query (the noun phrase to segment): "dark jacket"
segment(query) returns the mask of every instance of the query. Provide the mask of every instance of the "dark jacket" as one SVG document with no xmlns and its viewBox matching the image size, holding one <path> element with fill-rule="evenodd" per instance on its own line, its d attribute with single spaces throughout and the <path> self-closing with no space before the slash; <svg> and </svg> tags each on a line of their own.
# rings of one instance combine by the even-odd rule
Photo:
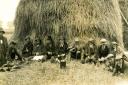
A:
<svg viewBox="0 0 128 85">
<path fill-rule="evenodd" d="M 41 44 L 34 44 L 34 48 L 33 52 L 35 53 L 39 52 L 38 53 L 42 54 L 43 50 L 43 45 Z"/>
<path fill-rule="evenodd" d="M 93 55 L 97 53 L 97 47 L 95 43 L 90 43 L 88 42 L 84 48 L 84 51 L 85 55 Z"/>
<path fill-rule="evenodd" d="M 58 48 L 58 54 L 66 54 L 68 50 L 68 46 L 67 42 L 64 42 L 64 44 L 62 46 L 59 42 L 58 46 L 57 50 Z"/>
<path fill-rule="evenodd" d="M 6 55 L 8 47 L 7 38 L 6 38 L 3 36 L 1 36 L 0 39 L 0 65 L 4 64 L 6 61 Z"/>
<path fill-rule="evenodd" d="M 16 57 L 17 56 L 19 61 L 20 60 L 22 59 L 20 55 L 15 47 L 9 47 L 7 55 L 7 58 L 10 60 L 14 60 Z"/>
<path fill-rule="evenodd" d="M 27 57 L 31 56 L 33 51 L 33 44 L 30 40 L 29 42 L 25 43 L 23 49 L 22 48 L 22 52 L 23 56 L 25 54 L 27 54 Z"/>
<path fill-rule="evenodd" d="M 45 48 L 46 52 L 54 52 L 55 50 L 55 45 L 53 40 L 47 40 L 46 43 Z"/>
<path fill-rule="evenodd" d="M 103 57 L 107 57 L 108 53 L 109 55 L 110 49 L 108 45 L 100 45 L 98 48 L 98 54 L 99 58 Z"/>
<path fill-rule="evenodd" d="M 81 48 L 80 44 L 76 44 L 74 42 L 70 50 L 71 54 L 71 58 L 77 59 L 81 59 L 82 52 L 82 48 Z"/>
</svg>

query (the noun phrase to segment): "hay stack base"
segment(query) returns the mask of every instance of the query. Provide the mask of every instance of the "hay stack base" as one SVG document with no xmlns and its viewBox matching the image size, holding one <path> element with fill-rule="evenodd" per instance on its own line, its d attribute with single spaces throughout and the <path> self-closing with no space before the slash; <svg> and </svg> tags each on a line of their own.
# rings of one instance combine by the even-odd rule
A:
<svg viewBox="0 0 128 85">
<path fill-rule="evenodd" d="M 72 41 L 72 38 L 77 37 L 78 37 L 86 42 L 88 38 L 92 37 L 98 40 L 103 37 L 111 41 L 114 40 L 118 42 L 122 47 L 123 45 L 123 36 L 122 23 L 120 14 L 120 10 L 118 2 L 118 0 L 21 0 L 17 9 L 15 21 L 15 32 L 13 38 L 14 39 L 20 40 L 20 41 L 24 39 L 25 36 L 29 35 L 33 37 L 36 36 L 41 36 L 42 38 L 46 36 L 47 35 L 51 34 L 56 42 L 58 41 L 57 39 L 61 36 L 67 37 L 66 38 L 70 41 Z"/>
</svg>

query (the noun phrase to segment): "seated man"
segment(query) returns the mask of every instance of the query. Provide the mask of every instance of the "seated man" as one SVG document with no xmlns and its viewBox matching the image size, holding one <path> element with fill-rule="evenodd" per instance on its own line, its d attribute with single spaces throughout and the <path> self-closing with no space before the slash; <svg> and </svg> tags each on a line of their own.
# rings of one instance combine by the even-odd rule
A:
<svg viewBox="0 0 128 85">
<path fill-rule="evenodd" d="M 48 36 L 46 40 L 45 49 L 47 57 L 47 59 L 51 59 L 51 57 L 55 55 L 55 45 L 53 40 L 51 36 Z"/>
<path fill-rule="evenodd" d="M 68 45 L 65 39 L 66 38 L 62 38 L 58 40 L 60 41 L 59 42 L 57 48 L 58 52 L 57 50 L 58 54 L 57 61 L 59 62 L 60 66 L 61 69 L 66 67 L 66 55 L 68 51 Z"/>
<path fill-rule="evenodd" d="M 30 37 L 27 36 L 25 39 L 25 41 L 22 51 L 22 55 L 26 58 L 32 56 L 33 48 L 33 44 L 30 38 Z"/>
<path fill-rule="evenodd" d="M 123 55 L 124 57 L 124 51 L 116 42 L 112 42 L 112 46 L 111 51 L 113 53 L 115 62 L 114 61 L 115 65 L 114 70 L 114 74 L 112 75 L 115 75 L 119 73 L 123 73 L 124 71 L 124 60 Z"/>
<path fill-rule="evenodd" d="M 16 42 L 12 41 L 9 46 L 7 54 L 7 59 L 12 62 L 16 59 L 17 60 L 18 60 L 22 61 L 22 57 L 21 57 L 16 48 Z"/>
<path fill-rule="evenodd" d="M 108 55 L 110 53 L 110 49 L 107 43 L 107 40 L 105 39 L 101 39 L 100 42 L 101 44 L 98 48 L 98 58 L 100 59 L 98 59 L 101 64 L 102 62 L 105 63 L 105 59 Z"/>
<path fill-rule="evenodd" d="M 40 38 L 38 37 L 37 37 L 34 42 L 34 46 L 33 49 L 34 47 L 33 51 L 34 55 L 39 54 L 40 55 L 44 54 L 42 53 L 43 51 L 43 44 Z"/>
<path fill-rule="evenodd" d="M 75 40 L 75 42 L 71 48 L 70 50 L 71 56 L 71 58 L 76 59 L 81 59 L 81 56 L 82 50 L 80 46 L 80 43 L 77 37 Z"/>
<path fill-rule="evenodd" d="M 7 60 L 6 64 L 3 65 L 1 69 L 0 67 L 0 71 L 13 71 L 15 69 L 19 69 L 20 67 L 20 63 L 21 65 L 22 58 L 18 52 L 16 48 L 16 42 L 12 41 L 9 46 L 7 53 Z M 19 61 L 20 61 L 20 62 L 19 63 Z"/>
<path fill-rule="evenodd" d="M 61 39 L 60 38 L 57 48 L 58 52 L 57 50 L 58 56 L 60 56 L 61 58 L 62 53 L 63 55 L 64 53 L 65 57 L 68 50 L 68 45 L 65 39 L 65 38 Z M 63 56 L 62 55 L 62 57 L 63 57 Z"/>
<path fill-rule="evenodd" d="M 84 50 L 84 58 L 87 63 L 92 63 L 96 64 L 96 62 L 97 58 L 96 60 L 97 47 L 95 43 L 94 39 L 90 38 L 90 39 L 86 45 L 83 50 Z"/>
</svg>

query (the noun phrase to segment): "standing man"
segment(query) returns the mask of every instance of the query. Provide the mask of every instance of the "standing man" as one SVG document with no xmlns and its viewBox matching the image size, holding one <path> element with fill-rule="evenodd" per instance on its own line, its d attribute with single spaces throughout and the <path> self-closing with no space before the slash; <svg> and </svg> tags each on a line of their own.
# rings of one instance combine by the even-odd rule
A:
<svg viewBox="0 0 128 85">
<path fill-rule="evenodd" d="M 3 30 L 4 29 L 0 27 L 0 66 L 1 66 L 6 63 L 6 55 L 8 47 L 7 38 L 6 38 L 2 35 L 6 32 Z"/>
</svg>

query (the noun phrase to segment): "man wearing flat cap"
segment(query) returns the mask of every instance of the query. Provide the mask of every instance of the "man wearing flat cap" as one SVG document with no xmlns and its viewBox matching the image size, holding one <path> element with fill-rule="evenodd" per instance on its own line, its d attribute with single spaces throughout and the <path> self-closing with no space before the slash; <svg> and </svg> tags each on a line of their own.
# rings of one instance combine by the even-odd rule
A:
<svg viewBox="0 0 128 85">
<path fill-rule="evenodd" d="M 26 58 L 30 57 L 31 55 L 32 57 L 33 48 L 33 44 L 30 37 L 28 35 L 25 39 L 25 41 L 22 51 L 22 55 Z"/>
<path fill-rule="evenodd" d="M 98 53 L 99 61 L 102 62 L 103 61 L 104 63 L 104 60 L 108 55 L 110 53 L 110 49 L 107 43 L 107 40 L 103 38 L 103 39 L 100 40 L 101 45 L 98 47 Z"/>
<path fill-rule="evenodd" d="M 34 47 L 33 52 L 35 56 L 37 54 L 42 55 L 44 47 L 43 44 L 43 42 L 40 37 L 36 37 L 34 41 L 33 47 L 33 49 Z"/>
<path fill-rule="evenodd" d="M 115 67 L 113 75 L 115 75 L 119 73 L 124 73 L 124 60 L 123 56 L 124 54 L 124 50 L 119 46 L 117 42 L 112 42 L 112 45 L 111 52 L 114 56 L 114 61 Z"/>
<path fill-rule="evenodd" d="M 51 59 L 51 57 L 55 55 L 55 44 L 53 39 L 51 35 L 49 35 L 46 37 L 45 46 L 45 50 L 47 57 L 47 59 Z"/>
<path fill-rule="evenodd" d="M 81 59 L 82 49 L 80 45 L 80 40 L 77 38 L 75 38 L 75 39 L 71 47 L 70 48 L 70 52 L 72 60 L 73 59 Z"/>
<path fill-rule="evenodd" d="M 90 38 L 89 41 L 88 41 L 83 49 L 84 51 L 84 57 L 86 62 L 88 63 L 92 63 L 96 64 L 96 60 L 97 46 L 95 40 L 92 38 Z"/>
<path fill-rule="evenodd" d="M 0 66 L 1 66 L 6 63 L 6 54 L 8 47 L 7 38 L 6 38 L 2 35 L 6 32 L 3 30 L 4 29 L 0 27 Z"/>
</svg>

